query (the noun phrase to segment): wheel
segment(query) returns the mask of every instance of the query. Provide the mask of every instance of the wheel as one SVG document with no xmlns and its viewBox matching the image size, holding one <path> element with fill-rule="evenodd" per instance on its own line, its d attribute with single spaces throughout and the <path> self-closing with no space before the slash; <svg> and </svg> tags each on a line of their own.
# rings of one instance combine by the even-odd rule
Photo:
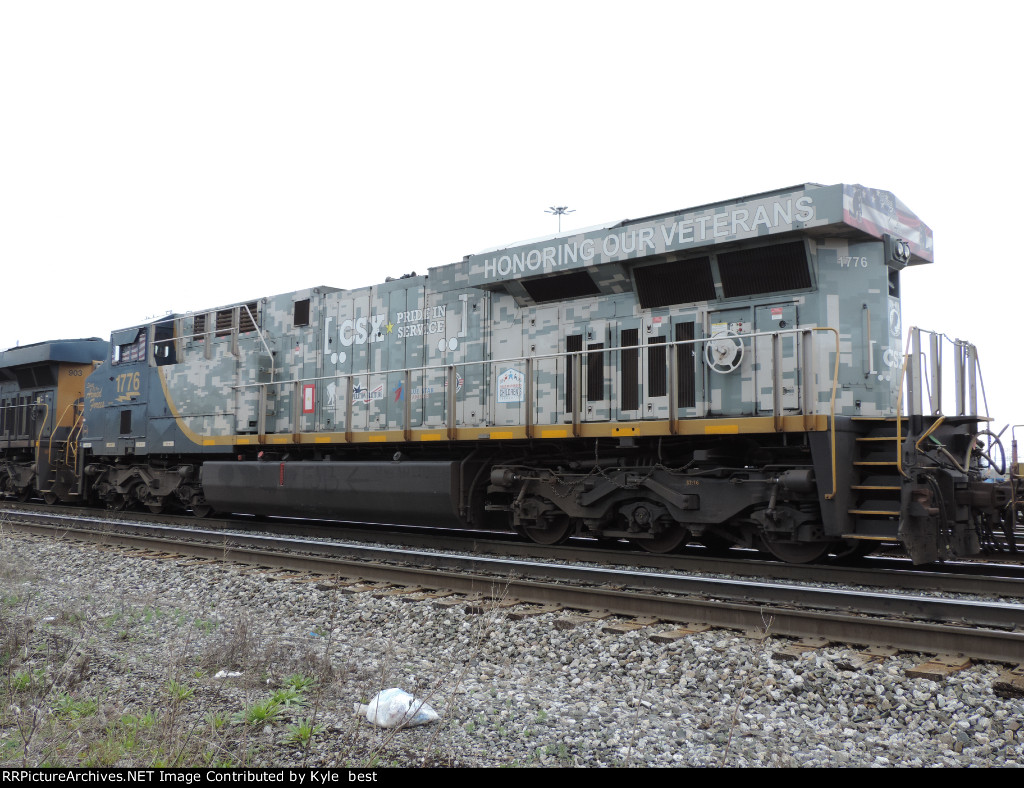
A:
<svg viewBox="0 0 1024 788">
<path fill-rule="evenodd" d="M 522 528 L 523 533 L 533 541 L 543 545 L 556 545 L 564 543 L 571 536 L 572 522 L 568 515 L 560 513 L 549 513 L 541 516 L 532 524 L 524 524 Z"/>
<path fill-rule="evenodd" d="M 191 507 L 193 515 L 198 518 L 204 518 L 208 517 L 213 513 L 213 507 L 206 504 L 196 504 Z"/>
<path fill-rule="evenodd" d="M 161 514 L 164 510 L 164 506 L 162 502 L 155 502 L 146 504 L 147 508 L 151 513 L 156 514 Z"/>
<path fill-rule="evenodd" d="M 817 562 L 827 555 L 831 546 L 828 542 L 800 542 L 788 541 L 772 538 L 762 532 L 760 536 L 762 543 L 767 551 L 778 559 L 787 563 L 801 564 Z"/>
<path fill-rule="evenodd" d="M 685 545 L 689 538 L 689 533 L 686 528 L 677 524 L 673 524 L 663 528 L 660 533 L 648 539 L 634 539 L 633 542 L 638 546 L 651 553 L 659 554 L 672 552 Z"/>
<path fill-rule="evenodd" d="M 59 500 L 56 494 L 52 492 L 47 492 L 43 493 L 43 502 L 50 506 L 57 504 Z"/>
</svg>

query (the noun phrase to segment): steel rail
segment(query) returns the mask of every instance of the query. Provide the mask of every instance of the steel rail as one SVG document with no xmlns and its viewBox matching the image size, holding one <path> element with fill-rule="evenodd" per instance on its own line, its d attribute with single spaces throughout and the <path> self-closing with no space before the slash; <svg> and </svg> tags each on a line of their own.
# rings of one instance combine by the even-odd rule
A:
<svg viewBox="0 0 1024 788">
<path fill-rule="evenodd" d="M 724 574 L 823 583 L 868 586 L 1019 599 L 1024 599 L 1024 566 L 987 564 L 972 562 L 937 565 L 933 567 L 901 567 L 898 559 L 873 558 L 858 566 L 827 564 L 791 564 L 756 558 L 752 551 L 730 558 L 714 556 L 694 548 L 691 554 L 657 554 L 588 547 L 587 540 L 573 540 L 569 545 L 553 546 L 510 540 L 510 534 L 467 532 L 441 529 L 403 527 L 396 531 L 359 524 L 355 525 L 289 521 L 277 518 L 261 523 L 250 518 L 198 520 L 194 517 L 122 512 L 88 511 L 48 507 L 24 514 L 0 504 L 0 518 L 5 508 L 11 517 L 74 518 L 77 522 L 114 525 L 115 520 L 134 528 L 144 527 L 170 538 L 180 538 L 182 533 L 194 533 L 210 539 L 210 531 L 226 531 L 240 545 L 250 538 L 263 545 L 270 536 L 249 533 L 242 529 L 257 529 L 282 533 L 281 537 L 309 537 L 372 542 L 411 549 L 452 550 L 510 558 L 563 561 L 712 574 Z M 322 543 L 317 543 L 315 550 L 331 550 Z"/>
<path fill-rule="evenodd" d="M 729 581 L 536 564 L 470 556 L 440 556 L 404 550 L 392 552 L 392 560 L 430 559 L 440 568 L 428 569 L 366 560 L 287 553 L 222 544 L 172 541 L 162 537 L 121 534 L 49 524 L 10 523 L 14 528 L 106 543 L 131 544 L 149 549 L 278 569 L 467 594 L 589 610 L 601 610 L 614 615 L 656 618 L 668 622 L 698 623 L 745 631 L 766 630 L 774 636 L 815 637 L 852 644 L 881 645 L 921 652 L 962 654 L 970 658 L 1024 664 L 1024 606 L 971 603 L 903 596 L 833 591 L 785 585 Z M 934 619 L 961 618 L 960 623 L 937 623 Z M 607 587 L 617 580 L 630 589 Z M 1009 625 L 1018 627 L 1012 630 L 992 628 Z M 582 586 L 573 582 L 601 584 Z M 802 604 L 816 609 L 799 609 Z"/>
<path fill-rule="evenodd" d="M 190 532 L 209 539 L 211 531 L 226 531 L 237 544 L 268 545 L 274 537 L 237 530 L 245 527 L 283 533 L 281 549 L 291 549 L 292 537 L 310 537 L 371 542 L 414 549 L 456 550 L 508 558 L 555 560 L 712 574 L 722 574 L 843 585 L 852 585 L 1024 599 L 1024 567 L 1017 565 L 997 565 L 972 562 L 943 564 L 932 567 L 900 568 L 898 559 L 871 558 L 866 565 L 848 566 L 831 564 L 803 565 L 756 558 L 752 552 L 733 558 L 714 556 L 695 549 L 695 554 L 657 554 L 588 547 L 586 541 L 574 541 L 568 546 L 547 546 L 508 540 L 509 535 L 498 533 L 481 534 L 439 529 L 404 527 L 397 532 L 379 528 L 310 522 L 295 523 L 277 518 L 263 523 L 250 518 L 201 520 L 188 516 L 94 510 L 91 514 L 77 508 L 42 507 L 21 516 L 62 518 L 71 517 L 78 522 L 98 524 L 119 520 L 134 528 L 145 527 L 172 540 Z M 316 550 L 330 550 L 322 543 L 313 544 Z M 14 516 L 20 516 L 13 508 L 0 505 Z"/>
</svg>

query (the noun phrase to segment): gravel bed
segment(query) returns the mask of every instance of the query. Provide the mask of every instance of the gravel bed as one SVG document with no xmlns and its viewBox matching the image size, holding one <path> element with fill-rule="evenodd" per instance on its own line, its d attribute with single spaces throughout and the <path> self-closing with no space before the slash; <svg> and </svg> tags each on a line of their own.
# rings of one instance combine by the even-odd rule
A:
<svg viewBox="0 0 1024 788">
<path fill-rule="evenodd" d="M 768 633 L 759 640 L 716 629 L 665 644 L 651 641 L 649 628 L 621 635 L 603 634 L 599 622 L 562 630 L 551 613 L 514 621 L 500 607 L 469 614 L 464 607 L 340 592 L 328 582 L 270 581 L 267 575 L 229 564 L 145 559 L 115 550 L 7 532 L 0 535 L 0 569 L 6 706 L 0 719 L 2 765 L 156 765 L 402 766 L 1016 766 L 1024 762 L 1024 699 L 997 697 L 991 687 L 1002 668 L 981 663 L 939 682 L 905 677 L 920 657 L 901 653 L 854 673 L 837 667 L 854 652 L 836 646 L 807 653 L 795 662 L 772 656 L 784 642 Z M 442 715 L 436 724 L 396 731 L 378 729 L 353 713 L 353 704 L 395 685 L 427 699 Z M 295 673 L 317 680 L 297 702 L 263 724 L 240 719 Z M 155 752 L 111 735 L 139 718 L 158 721 L 170 744 Z M 24 747 L 30 719 L 69 720 L 79 708 L 75 740 L 41 732 Z M 301 746 L 294 731 L 302 717 L 321 727 Z M 37 695 L 16 688 L 17 676 L 36 675 Z M 216 678 L 225 669 L 242 675 Z"/>
</svg>

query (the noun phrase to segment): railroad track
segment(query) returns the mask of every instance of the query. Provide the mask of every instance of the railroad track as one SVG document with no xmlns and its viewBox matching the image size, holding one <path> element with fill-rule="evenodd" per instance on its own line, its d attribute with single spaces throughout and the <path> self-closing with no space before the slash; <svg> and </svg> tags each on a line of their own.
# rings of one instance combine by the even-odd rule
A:
<svg viewBox="0 0 1024 788">
<path fill-rule="evenodd" d="M 769 628 L 773 636 L 823 640 L 859 646 L 881 646 L 924 653 L 943 654 L 1024 665 L 1024 603 L 994 600 L 967 600 L 884 591 L 802 585 L 787 581 L 688 574 L 677 567 L 672 571 L 556 563 L 532 558 L 373 545 L 353 545 L 206 529 L 103 521 L 105 513 L 77 511 L 72 516 L 48 511 L 3 516 L 3 527 L 124 547 L 164 558 L 190 557 L 247 564 L 272 571 L 329 577 L 332 583 L 430 599 L 464 594 L 477 604 L 583 611 L 589 618 L 614 616 L 631 618 L 634 625 L 699 625 L 753 632 Z M 572 550 L 573 560 L 580 560 L 580 550 Z"/>
<path fill-rule="evenodd" d="M 0 503 L 0 517 L 22 514 L 80 519 L 110 528 L 121 522 L 133 528 L 145 523 L 152 528 L 168 527 L 167 538 L 173 539 L 185 532 L 232 532 L 236 544 L 243 544 L 247 536 L 272 534 L 283 537 L 306 538 L 383 545 L 401 548 L 450 551 L 541 561 L 565 561 L 713 575 L 753 577 L 809 583 L 963 594 L 1024 600 L 1024 565 L 1004 561 L 1004 554 L 988 561 L 961 561 L 914 567 L 905 556 L 892 555 L 872 556 L 851 565 L 828 564 L 790 565 L 751 550 L 731 550 L 727 556 L 716 555 L 696 546 L 686 553 L 652 554 L 623 543 L 616 547 L 587 540 L 572 540 L 568 545 L 542 546 L 507 533 L 460 532 L 455 530 L 386 525 L 372 526 L 279 518 L 228 517 L 198 520 L 186 515 L 155 515 L 145 512 L 118 512 Z"/>
</svg>

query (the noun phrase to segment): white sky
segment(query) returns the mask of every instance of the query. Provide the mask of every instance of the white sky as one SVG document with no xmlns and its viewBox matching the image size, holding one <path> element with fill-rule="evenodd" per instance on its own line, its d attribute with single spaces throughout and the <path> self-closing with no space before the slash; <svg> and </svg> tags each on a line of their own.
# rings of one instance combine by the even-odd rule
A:
<svg viewBox="0 0 1024 788">
<path fill-rule="evenodd" d="M 350 288 L 461 259 L 464 254 L 556 231 L 549 205 L 574 207 L 563 230 L 666 211 L 805 182 L 860 184 L 893 192 L 935 231 L 936 264 L 908 270 L 903 277 L 904 324 L 933 328 L 977 343 L 996 427 L 1024 421 L 1021 382 L 1019 235 L 1015 209 L 1022 180 L 1019 108 L 1021 3 L 865 2 L 472 2 L 113 2 L 0 2 L 0 348 L 57 338 L 100 335 L 170 311 L 198 309 L 321 284 Z"/>
</svg>

